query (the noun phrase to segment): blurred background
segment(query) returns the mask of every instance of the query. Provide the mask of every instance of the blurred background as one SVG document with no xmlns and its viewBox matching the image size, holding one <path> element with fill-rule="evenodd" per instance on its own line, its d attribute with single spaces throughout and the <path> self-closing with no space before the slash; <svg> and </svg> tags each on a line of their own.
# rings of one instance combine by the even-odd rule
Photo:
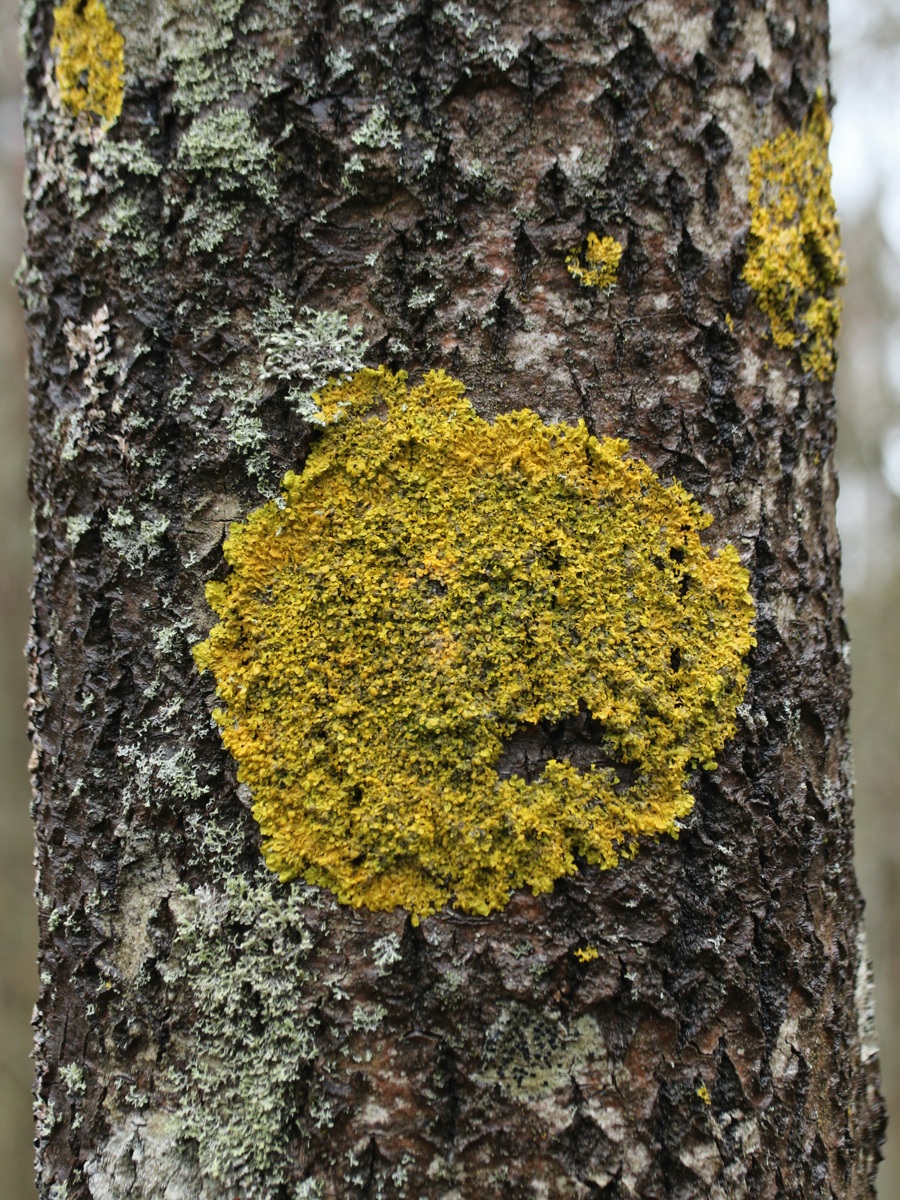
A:
<svg viewBox="0 0 900 1200">
<path fill-rule="evenodd" d="M 839 523 L 843 550 L 843 578 L 851 645 L 854 692 L 851 719 L 856 777 L 856 857 L 860 884 L 867 902 L 866 925 L 876 982 L 875 999 L 884 1091 L 889 1113 L 888 1137 L 878 1180 L 879 1200 L 900 1198 L 900 0 L 831 0 L 833 89 L 837 98 L 832 145 L 833 181 L 850 275 L 844 298 L 844 320 L 836 385 L 838 408 Z"/>
<path fill-rule="evenodd" d="M 900 1198 L 900 0 L 832 0 L 833 82 L 837 100 L 833 143 L 834 183 L 850 271 L 838 374 L 840 499 L 839 514 L 844 552 L 844 578 L 854 674 L 853 730 L 857 781 L 857 868 L 867 904 L 867 928 L 876 981 L 876 1008 L 886 1100 L 894 1115 L 879 1179 L 879 1200 Z M 0 1200 L 33 1200 L 30 1035 L 29 1021 L 36 987 L 35 936 L 24 704 L 26 677 L 22 653 L 27 627 L 29 564 L 28 507 L 26 497 L 26 434 L 25 347 L 18 301 L 11 279 L 21 252 L 21 178 L 20 86 L 15 0 L 0 0 L 0 1013 Z"/>
<path fill-rule="evenodd" d="M 37 985 L 35 961 L 36 932 L 29 809 L 28 752 L 23 706 L 26 690 L 25 664 L 22 651 L 27 631 L 30 562 L 29 509 L 26 493 L 27 428 L 24 333 L 17 295 L 11 280 L 22 250 L 21 197 L 22 184 L 21 71 L 17 48 L 16 0 L 0 0 L 0 1200 L 34 1200 L 31 1104 L 30 1017 Z"/>
</svg>

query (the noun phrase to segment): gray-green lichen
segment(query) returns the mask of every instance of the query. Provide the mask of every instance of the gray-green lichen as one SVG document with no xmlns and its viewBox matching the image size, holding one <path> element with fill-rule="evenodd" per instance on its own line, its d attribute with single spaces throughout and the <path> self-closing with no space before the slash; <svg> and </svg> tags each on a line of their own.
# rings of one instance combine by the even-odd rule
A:
<svg viewBox="0 0 900 1200">
<path fill-rule="evenodd" d="M 184 1066 L 173 1071 L 169 1084 L 176 1103 L 175 1125 L 179 1139 L 196 1144 L 201 1174 L 247 1200 L 261 1200 L 288 1180 L 291 1115 L 297 1086 L 315 1056 L 318 1019 L 312 1011 L 303 1014 L 302 995 L 306 958 L 314 942 L 304 922 L 305 889 L 284 889 L 269 877 L 250 880 L 236 874 L 192 894 L 180 890 L 169 902 L 175 916 L 176 934 L 166 973 L 168 985 L 189 990 L 197 1016 Z M 377 1014 L 361 1014 L 366 1029 Z M 321 1120 L 328 1120 L 321 1098 Z"/>
<path fill-rule="evenodd" d="M 353 153 L 346 162 L 342 173 L 341 184 L 342 189 L 349 197 L 358 194 L 365 172 L 365 164 L 362 158 L 358 153 Z"/>
<path fill-rule="evenodd" d="M 84 1070 L 82 1066 L 76 1062 L 71 1062 L 59 1067 L 59 1075 L 70 1094 L 81 1095 L 85 1093 L 87 1086 Z"/>
<path fill-rule="evenodd" d="M 239 228 L 245 213 L 245 205 L 240 200 L 232 200 L 223 205 L 217 198 L 205 197 L 199 200 L 190 202 L 184 210 L 184 222 L 195 229 L 192 245 L 193 251 L 208 253 L 214 251 L 224 242 L 226 237 Z"/>
<path fill-rule="evenodd" d="M 94 150 L 91 157 L 93 167 L 107 178 L 121 184 L 123 174 L 155 178 L 159 176 L 163 167 L 156 161 L 142 142 L 132 139 L 123 139 L 115 142 L 105 139 Z"/>
<path fill-rule="evenodd" d="M 246 108 L 232 106 L 196 117 L 181 139 L 177 156 L 180 164 L 187 169 L 206 174 L 216 172 L 220 187 L 229 190 L 245 185 L 251 186 L 261 198 L 272 201 L 278 193 L 273 170 L 273 152 L 270 142 L 258 134 Z"/>
<path fill-rule="evenodd" d="M 361 325 L 351 326 L 346 315 L 336 311 L 320 311 L 304 306 L 295 316 L 281 294 L 275 296 L 257 323 L 257 334 L 264 357 L 259 377 L 287 382 L 290 386 L 287 399 L 300 415 L 314 423 L 321 423 L 322 419 L 312 395 L 330 380 L 347 379 L 362 367 L 367 346 Z"/>
<path fill-rule="evenodd" d="M 197 766 L 193 750 L 189 745 L 172 748 L 163 745 L 150 750 L 145 749 L 138 743 L 123 739 L 116 753 L 127 767 L 127 779 L 123 791 L 123 812 L 139 812 L 143 809 L 159 807 L 161 802 L 169 805 L 173 799 L 197 802 L 202 800 L 204 793 L 197 780 Z M 159 714 L 159 725 L 164 728 L 165 719 L 177 715 L 178 706 L 174 705 Z"/>
<path fill-rule="evenodd" d="M 286 25 L 291 12 L 283 0 L 263 6 L 264 14 L 239 0 L 208 0 L 200 6 L 185 0 L 161 0 L 150 9 L 142 0 L 116 0 L 114 7 L 116 21 L 126 40 L 126 84 L 164 70 L 174 81 L 173 102 L 184 112 L 197 112 L 248 87 L 255 87 L 264 94 L 277 87 L 272 51 L 260 45 L 256 38 L 235 38 L 235 32 L 253 33 Z M 242 8 L 251 8 L 242 16 Z"/>
<path fill-rule="evenodd" d="M 390 967 L 401 959 L 401 938 L 395 934 L 388 934 L 375 941 L 372 947 L 371 956 L 379 969 L 379 975 L 387 974 Z"/>
<path fill-rule="evenodd" d="M 186 206 L 183 215 L 185 223 L 194 227 L 194 250 L 208 252 L 217 248 L 231 232 L 239 226 L 245 211 L 245 203 L 234 194 L 243 189 L 250 189 L 262 202 L 271 203 L 278 197 L 273 149 L 268 140 L 257 133 L 248 110 L 237 104 L 197 116 L 181 139 L 177 155 L 177 163 L 203 185 L 198 196 Z"/>
<path fill-rule="evenodd" d="M 90 519 L 82 514 L 77 514 L 66 519 L 66 538 L 70 545 L 74 547 L 87 531 L 90 526 Z"/>
<path fill-rule="evenodd" d="M 130 509 L 121 506 L 109 513 L 108 523 L 102 532 L 102 539 L 119 558 L 133 571 L 142 571 L 149 560 L 159 552 L 159 543 L 169 526 L 169 519 L 158 514 L 148 514 L 137 517 Z"/>
<path fill-rule="evenodd" d="M 232 449 L 242 462 L 247 475 L 256 481 L 262 494 L 271 495 L 277 490 L 279 479 L 272 471 L 263 412 L 277 385 L 288 384 L 285 400 L 303 419 L 316 424 L 322 419 L 311 396 L 331 379 L 346 379 L 361 367 L 368 347 L 361 325 L 351 325 L 348 316 L 340 312 L 302 307 L 298 311 L 278 292 L 253 320 L 241 329 L 232 323 L 232 334 L 242 334 L 258 352 L 239 355 L 220 371 L 216 388 L 196 397 L 190 379 L 181 379 L 169 392 L 169 403 L 174 411 L 188 410 L 193 424 L 201 430 L 217 419 L 224 423 Z M 208 331 L 198 330 L 198 337 L 207 335 Z"/>
<path fill-rule="evenodd" d="M 155 258 L 158 252 L 158 237 L 147 233 L 146 222 L 139 199 L 132 195 L 123 195 L 111 198 L 107 208 L 100 218 L 100 226 L 110 243 L 115 239 L 121 239 L 128 247 L 132 262 L 145 262 Z"/>
<path fill-rule="evenodd" d="M 374 150 L 391 148 L 399 149 L 402 143 L 400 130 L 392 121 L 384 105 L 376 104 L 364 122 L 350 137 L 355 145 Z"/>
<path fill-rule="evenodd" d="M 270 461 L 266 448 L 266 435 L 258 410 L 263 397 L 258 378 L 254 378 L 247 363 L 241 363 L 223 376 L 222 385 L 213 394 L 214 399 L 221 400 L 225 414 L 225 419 L 231 445 L 243 461 L 248 475 L 264 481 Z"/>
<path fill-rule="evenodd" d="M 313 938 L 303 916 L 321 906 L 309 888 L 283 888 L 261 867 L 249 875 L 234 861 L 238 848 L 234 828 L 225 828 L 196 799 L 203 796 L 193 777 L 192 754 L 181 764 L 173 754 L 169 779 L 161 776 L 162 753 L 153 765 L 136 745 L 123 748 L 123 763 L 138 761 L 129 807 L 142 798 L 159 806 L 174 790 L 189 786 L 197 819 L 190 832 L 215 866 L 211 883 L 193 891 L 179 883 L 165 861 L 153 869 L 150 852 L 127 859 L 134 864 L 121 896 L 117 929 L 128 928 L 128 938 L 118 938 L 111 977 L 118 986 L 139 991 L 145 979 L 145 963 L 155 960 L 167 990 L 171 1011 L 180 1015 L 163 1054 L 151 1055 L 144 1079 L 156 1077 L 151 1090 L 134 1084 L 110 1087 L 104 1106 L 111 1132 L 84 1166 L 94 1200 L 124 1200 L 136 1194 L 150 1200 L 267 1200 L 276 1191 L 295 1200 L 318 1196 L 316 1181 L 294 1179 L 297 1093 L 319 1057 L 314 989 L 304 987 Z M 326 1090 L 310 1078 L 306 1112 L 321 1128 L 330 1125 L 333 1109 Z M 376 1005 L 357 1005 L 347 1027 L 362 1036 L 379 1025 L 384 1011 Z M 175 921 L 171 947 L 161 960 L 151 932 L 164 909 Z M 73 1073 L 66 1086 L 77 1093 L 79 1078 Z M 46 1124 L 57 1118 L 46 1106 L 41 1119 Z"/>
<path fill-rule="evenodd" d="M 343 45 L 327 52 L 326 59 L 326 64 L 333 82 L 338 80 L 349 74 L 353 66 L 352 55 Z"/>
<path fill-rule="evenodd" d="M 588 1015 L 581 1016 L 568 1027 L 559 1017 L 535 1013 L 524 1005 L 511 1004 L 503 1010 L 486 1032 L 480 1080 L 497 1085 L 506 1093 L 518 1100 L 535 1100 L 571 1086 L 572 1079 L 592 1063 L 605 1069 L 607 1062 L 606 1046 L 594 1019 Z"/>
</svg>

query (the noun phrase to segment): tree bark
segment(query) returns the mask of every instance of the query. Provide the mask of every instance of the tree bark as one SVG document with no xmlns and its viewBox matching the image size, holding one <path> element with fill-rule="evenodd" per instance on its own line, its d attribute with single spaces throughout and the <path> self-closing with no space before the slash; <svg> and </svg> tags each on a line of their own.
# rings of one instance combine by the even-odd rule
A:
<svg viewBox="0 0 900 1200">
<path fill-rule="evenodd" d="M 42 987 L 37 1012 L 38 1169 L 40 1197 L 148 1200 L 331 1197 L 869 1198 L 882 1129 L 860 904 L 853 872 L 846 651 L 835 518 L 833 394 L 791 347 L 778 348 L 746 282 L 750 148 L 802 125 L 828 81 L 825 0 L 672 0 L 363 5 L 118 0 L 72 7 L 68 34 L 50 5 L 30 0 L 24 14 L 28 95 L 27 257 L 20 278 L 30 333 L 36 555 L 32 711 Z M 328 375 L 364 363 L 421 373 L 442 367 L 464 382 L 482 417 L 519 408 L 627 441 L 663 480 L 678 479 L 714 517 L 711 541 L 734 544 L 751 574 L 757 641 L 739 727 L 712 771 L 691 777 L 696 804 L 679 838 L 654 842 L 612 871 L 584 865 L 543 896 L 521 891 L 487 918 L 445 909 L 416 925 L 406 912 L 342 907 L 326 889 L 279 881 L 261 862 L 258 829 L 211 718 L 213 683 L 198 673 L 189 651 L 210 629 L 203 583 L 224 577 L 222 534 L 301 468 L 316 437 L 307 395 Z M 594 229 L 624 246 L 614 291 L 582 288 L 565 261 Z M 105 46 L 96 81 L 72 46 L 90 22 L 88 47 Z M 272 357 L 280 335 L 292 345 L 291 380 Z M 124 42 L 124 92 L 116 93 L 116 33 Z"/>
</svg>

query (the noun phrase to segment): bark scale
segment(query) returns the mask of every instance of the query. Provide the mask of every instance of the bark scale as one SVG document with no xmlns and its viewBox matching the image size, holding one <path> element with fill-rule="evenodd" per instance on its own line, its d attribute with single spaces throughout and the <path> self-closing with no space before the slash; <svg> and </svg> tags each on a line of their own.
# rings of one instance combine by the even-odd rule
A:
<svg viewBox="0 0 900 1200">
<path fill-rule="evenodd" d="M 180 0 L 115 0 L 102 36 L 125 39 L 122 111 L 108 128 L 60 95 L 52 5 L 27 3 L 28 248 L 21 284 L 30 330 L 36 556 L 32 710 L 42 949 L 37 1041 L 39 1185 L 42 1198 L 311 1197 L 870 1197 L 881 1124 L 852 840 L 846 716 L 849 696 L 834 514 L 833 396 L 792 351 L 776 348 L 744 282 L 750 147 L 800 124 L 827 83 L 827 10 L 819 0 L 605 3 L 350 6 L 217 0 L 199 13 Z M 222 532 L 301 466 L 314 435 L 300 393 L 316 384 L 330 350 L 339 372 L 362 361 L 419 372 L 442 366 L 464 381 L 483 417 L 526 405 L 549 421 L 585 421 L 596 435 L 624 436 L 661 477 L 679 479 L 714 516 L 713 539 L 736 545 L 752 575 L 758 638 L 740 729 L 711 773 L 693 779 L 696 806 L 679 840 L 654 843 L 614 871 L 583 868 L 545 896 L 520 895 L 488 919 L 445 911 L 415 927 L 405 916 L 341 908 L 327 892 L 277 882 L 260 864 L 257 830 L 210 719 L 211 691 L 188 652 L 210 627 L 202 584 L 222 575 Z M 625 246 L 613 293 L 583 289 L 566 269 L 566 256 L 594 230 Z M 279 337 L 289 339 L 292 380 L 272 366 Z"/>
</svg>

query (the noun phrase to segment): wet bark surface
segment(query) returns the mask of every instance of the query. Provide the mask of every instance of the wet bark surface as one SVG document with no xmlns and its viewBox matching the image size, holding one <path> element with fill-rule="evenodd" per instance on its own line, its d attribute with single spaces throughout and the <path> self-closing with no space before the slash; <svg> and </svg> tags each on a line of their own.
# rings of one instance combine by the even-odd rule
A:
<svg viewBox="0 0 900 1200">
<path fill-rule="evenodd" d="M 107 8 L 125 38 L 126 86 L 122 116 L 102 135 L 60 107 L 51 74 L 52 5 L 27 9 L 28 251 L 21 282 L 30 331 L 36 562 L 32 710 L 42 950 L 37 1032 L 39 1183 L 41 1197 L 372 1197 L 870 1197 L 881 1126 L 855 878 L 846 725 L 849 691 L 834 514 L 832 391 L 802 371 L 798 354 L 774 348 L 742 277 L 748 221 L 747 162 L 750 146 L 800 123 L 827 76 L 827 9 L 819 0 L 521 3 L 448 6 L 218 3 L 200 18 L 173 2 L 123 3 Z M 594 434 L 623 436 L 663 479 L 678 479 L 714 516 L 710 544 L 734 543 L 751 573 L 758 641 L 738 734 L 691 786 L 697 802 L 678 840 L 661 840 L 611 872 L 585 867 L 544 896 L 521 895 L 487 919 L 445 911 L 414 927 L 404 914 L 347 910 L 313 889 L 262 882 L 256 827 L 210 718 L 213 685 L 196 672 L 188 650 L 210 627 L 202 585 L 223 575 L 222 532 L 300 466 L 316 433 L 265 366 L 263 317 L 279 295 L 290 310 L 338 311 L 363 327 L 367 362 L 420 373 L 441 366 L 465 382 L 482 416 L 528 405 L 548 420 L 585 421 Z M 247 964 L 302 951 L 303 966 L 287 989 L 288 1022 L 312 1030 L 291 1079 L 271 1063 L 277 1120 L 252 1108 L 267 1066 L 244 1087 L 238 1060 L 223 1068 L 249 1109 L 235 1115 L 271 1156 L 208 1150 L 191 1068 L 221 1035 L 233 980 L 233 1040 L 249 1046 L 267 1025 Z M 586 764 L 596 760 L 589 722 L 516 734 L 505 771 L 528 776 L 563 743 Z M 579 288 L 564 259 L 593 230 L 625 246 L 614 292 Z M 277 937 L 222 897 L 238 877 L 295 916 Z M 201 905 L 217 913 L 198 950 L 188 935 Z"/>
</svg>

